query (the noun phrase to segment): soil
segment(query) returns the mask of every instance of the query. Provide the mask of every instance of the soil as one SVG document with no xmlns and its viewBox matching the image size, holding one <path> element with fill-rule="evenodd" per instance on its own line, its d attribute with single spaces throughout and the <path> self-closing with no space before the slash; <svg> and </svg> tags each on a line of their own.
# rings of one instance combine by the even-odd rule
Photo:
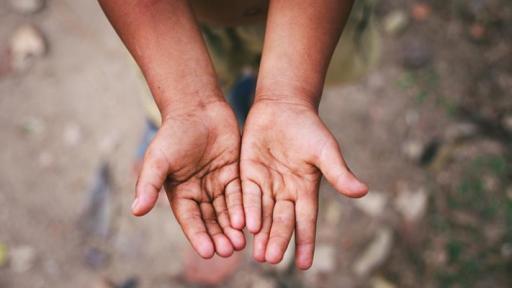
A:
<svg viewBox="0 0 512 288">
<path fill-rule="evenodd" d="M 376 23 L 384 23 L 389 15 L 397 11 L 406 15 L 406 21 L 400 31 L 386 31 L 383 25 L 378 25 L 381 38 L 381 62 L 368 75 L 351 85 L 327 88 L 320 109 L 321 116 L 339 141 L 350 168 L 370 184 L 370 193 L 382 195 L 380 211 L 373 200 L 362 203 L 340 197 L 327 183 L 322 183 L 316 258 L 313 268 L 305 273 L 295 270 L 289 257 L 278 267 L 257 263 L 244 251 L 239 271 L 218 287 L 511 287 L 512 283 L 512 51 L 512 6 L 508 0 L 443 1 L 382 0 L 376 6 Z M 184 287 L 188 287 L 182 279 L 187 243 L 163 197 L 154 211 L 142 218 L 133 218 L 129 212 L 135 179 L 131 169 L 145 122 L 140 97 L 145 88 L 126 52 L 95 1 L 49 1 L 42 11 L 32 15 L 20 15 L 12 10 L 7 0 L 0 0 L 0 225 L 0 287 Z M 7 43 L 17 27 L 26 23 L 35 24 L 45 37 L 50 50 L 24 71 L 8 70 Z M 391 231 L 391 244 L 365 274 L 356 273 L 354 267 L 371 245 L 382 230 Z M 408 195 L 425 195 L 427 204 L 416 206 L 405 197 L 409 213 L 395 203 Z M 108 187 L 95 194 L 93 184 L 104 179 Z M 90 207 L 95 195 L 104 197 L 96 210 Z M 95 176 L 102 165 L 108 165 L 108 175 Z M 6 250 L 8 260 L 2 261 L 2 247 Z"/>
</svg>

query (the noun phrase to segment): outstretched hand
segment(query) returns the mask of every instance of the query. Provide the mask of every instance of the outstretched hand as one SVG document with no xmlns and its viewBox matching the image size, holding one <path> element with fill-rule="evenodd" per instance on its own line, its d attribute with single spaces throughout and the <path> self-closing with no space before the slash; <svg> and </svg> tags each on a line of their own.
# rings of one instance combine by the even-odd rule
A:
<svg viewBox="0 0 512 288">
<path fill-rule="evenodd" d="M 241 230 L 245 224 L 239 175 L 240 132 L 234 114 L 226 102 L 220 100 L 205 104 L 183 111 L 169 111 L 164 119 L 161 127 L 148 148 L 136 186 L 136 198 L 132 206 L 133 215 L 141 216 L 149 212 L 155 205 L 160 191 L 164 185 L 173 212 L 188 239 L 198 254 L 204 258 L 211 258 L 215 253 L 224 257 L 230 256 L 234 250 L 242 250 L 245 246 L 245 238 Z"/>
<path fill-rule="evenodd" d="M 240 166 L 243 194 L 243 199 L 247 229 L 254 234 L 254 259 L 274 264 L 280 262 L 295 229 L 295 251 L 297 268 L 306 269 L 312 265 L 314 251 L 318 205 L 318 189 L 322 173 L 336 190 L 348 197 L 361 197 L 367 193 L 368 187 L 354 176 L 345 163 L 337 142 L 319 117 L 314 106 L 307 103 L 292 103 L 273 100 L 260 100 L 255 102 L 247 119 L 243 134 Z"/>
</svg>

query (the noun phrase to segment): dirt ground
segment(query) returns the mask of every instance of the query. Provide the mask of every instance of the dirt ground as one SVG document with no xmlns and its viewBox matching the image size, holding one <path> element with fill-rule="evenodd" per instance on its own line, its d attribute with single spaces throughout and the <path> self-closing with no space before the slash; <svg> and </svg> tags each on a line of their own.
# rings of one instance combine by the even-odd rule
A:
<svg viewBox="0 0 512 288">
<path fill-rule="evenodd" d="M 247 252 L 242 252 L 240 269 L 222 287 L 512 287 L 512 6 L 508 0 L 441 1 L 383 0 L 376 5 L 376 18 L 380 36 L 381 62 L 367 76 L 352 85 L 327 88 L 320 107 L 321 116 L 336 136 L 352 169 L 370 184 L 370 195 L 360 201 L 341 198 L 327 183 L 322 183 L 315 264 L 307 273 L 294 269 L 291 252 L 277 268 L 256 263 Z M 0 0 L 0 190 L 0 287 L 188 287 L 180 279 L 186 242 L 164 198 L 148 216 L 136 219 L 128 213 L 135 180 L 131 170 L 135 152 L 145 124 L 139 96 L 145 88 L 129 60 L 126 52 L 95 1 L 53 0 L 35 14 L 17 13 L 8 0 Z M 23 68 L 9 69 L 9 44 L 18 27 L 33 24 L 44 37 L 49 51 Z M 95 174 L 105 162 L 109 172 L 105 179 Z M 99 189 L 104 183 L 109 189 Z"/>
</svg>

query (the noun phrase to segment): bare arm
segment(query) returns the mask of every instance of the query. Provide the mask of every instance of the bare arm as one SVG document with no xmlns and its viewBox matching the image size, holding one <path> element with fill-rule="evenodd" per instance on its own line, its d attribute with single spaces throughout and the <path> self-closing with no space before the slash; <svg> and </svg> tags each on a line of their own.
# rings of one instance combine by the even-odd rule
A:
<svg viewBox="0 0 512 288">
<path fill-rule="evenodd" d="M 211 258 L 214 253 L 226 257 L 245 246 L 245 239 L 241 230 L 244 226 L 244 216 L 242 208 L 238 165 L 240 146 L 240 134 L 235 115 L 222 96 L 208 53 L 188 2 L 184 0 L 99 0 L 110 21 L 141 68 L 143 72 L 162 115 L 162 125 L 146 151 L 141 172 L 137 182 L 135 199 L 132 206 L 132 213 L 137 216 L 145 215 L 154 207 L 160 191 L 164 185 L 172 209 L 186 236 L 199 255 L 205 258 Z"/>
<path fill-rule="evenodd" d="M 224 99 L 218 86 L 216 76 L 205 45 L 188 1 L 184 0 L 98 0 L 111 23 L 141 68 L 145 76 L 155 100 L 163 116 L 165 116 L 170 106 L 187 109 L 192 105 Z"/>
<path fill-rule="evenodd" d="M 240 165 L 247 229 L 254 234 L 253 256 L 257 260 L 275 264 L 281 261 L 292 235 L 295 231 L 295 259 L 297 267 L 307 270 L 312 264 L 315 244 L 319 185 L 322 173 L 338 192 L 349 197 L 362 197 L 367 193 L 368 187 L 356 178 L 346 165 L 336 140 L 318 116 L 318 107 L 328 64 L 352 5 L 352 0 L 270 0 L 270 5 L 262 60 L 255 99 L 244 128 Z"/>
<path fill-rule="evenodd" d="M 290 0 L 271 0 L 269 10 L 266 33 L 257 91 L 257 98 L 277 98 L 274 100 L 293 101 L 304 101 L 317 106 L 320 99 L 326 73 L 332 53 L 337 43 L 351 9 L 354 0 L 327 0 L 323 1 L 309 0 L 294 1 Z"/>
</svg>

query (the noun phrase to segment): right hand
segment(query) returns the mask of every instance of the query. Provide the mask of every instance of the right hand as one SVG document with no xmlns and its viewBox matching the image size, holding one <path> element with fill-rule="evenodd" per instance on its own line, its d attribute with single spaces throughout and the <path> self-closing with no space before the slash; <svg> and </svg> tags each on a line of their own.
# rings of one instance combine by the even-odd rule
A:
<svg viewBox="0 0 512 288">
<path fill-rule="evenodd" d="M 133 215 L 141 216 L 149 212 L 155 205 L 160 190 L 164 185 L 173 212 L 188 239 L 198 254 L 204 258 L 210 258 L 216 253 L 223 257 L 228 257 L 235 251 L 245 248 L 245 239 L 242 230 L 245 224 L 239 174 L 240 132 L 234 113 L 224 100 L 216 100 L 212 102 L 177 111 L 167 111 L 161 127 L 146 152 L 136 187 L 136 195 L 132 208 Z"/>
</svg>

